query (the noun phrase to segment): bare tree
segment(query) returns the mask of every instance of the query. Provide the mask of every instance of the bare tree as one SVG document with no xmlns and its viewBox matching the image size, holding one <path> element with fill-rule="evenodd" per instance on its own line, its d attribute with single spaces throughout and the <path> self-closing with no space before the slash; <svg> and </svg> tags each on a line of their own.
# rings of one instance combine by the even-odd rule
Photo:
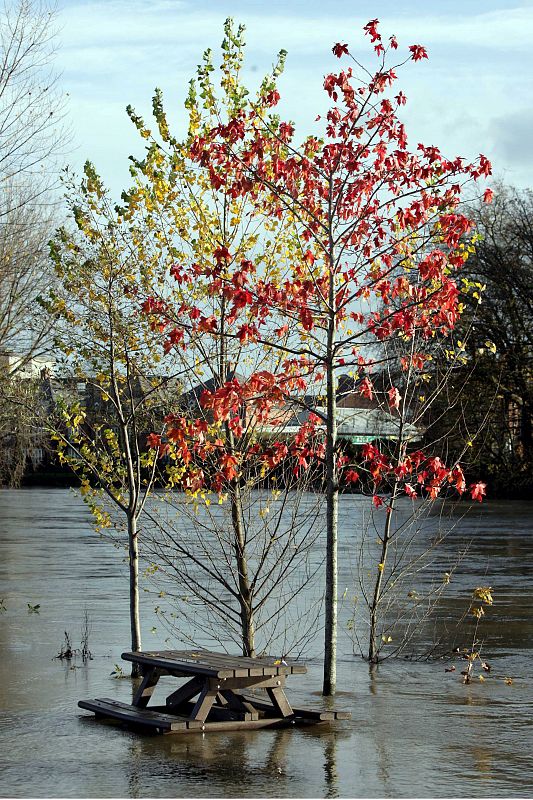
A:
<svg viewBox="0 0 533 800">
<path fill-rule="evenodd" d="M 311 473 L 296 476 L 288 471 L 269 488 L 243 464 L 238 508 L 231 498 L 221 503 L 194 500 L 186 495 L 167 492 L 152 503 L 148 512 L 154 524 L 154 536 L 149 539 L 148 554 L 155 568 L 155 584 L 170 604 L 170 613 L 164 608 L 160 613 L 174 635 L 186 643 L 210 645 L 214 643 L 228 650 L 232 642 L 238 645 L 244 654 L 253 656 L 265 652 L 277 652 L 281 657 L 300 653 L 315 632 L 322 609 L 322 593 L 314 591 L 323 568 L 322 548 L 315 546 L 322 533 L 322 496 L 313 492 Z"/>
<path fill-rule="evenodd" d="M 40 0 L 7 0 L 0 9 L 0 350 L 3 359 L 0 369 L 0 397 L 3 401 L 0 416 L 0 482 L 18 482 L 22 476 L 28 455 L 34 447 L 38 430 L 32 423 L 31 415 L 21 416 L 21 408 L 28 406 L 29 394 L 38 390 L 38 384 L 27 380 L 27 368 L 32 358 L 43 353 L 49 346 L 50 319 L 43 313 L 36 299 L 51 280 L 47 243 L 53 230 L 57 211 L 54 190 L 58 182 L 58 160 L 69 138 L 64 126 L 65 108 L 54 65 L 56 36 L 54 7 Z M 17 396 L 21 403 L 14 408 L 9 405 L 10 396 Z"/>
<path fill-rule="evenodd" d="M 54 67 L 56 48 L 56 36 L 54 7 L 40 0 L 18 0 L 4 3 L 0 18 L 0 177 L 2 184 L 2 201 L 0 207 L 0 219 L 13 210 L 12 201 L 5 202 L 5 187 L 15 187 L 19 208 L 43 199 L 56 180 L 49 167 L 60 154 L 65 141 L 65 132 L 62 126 L 64 119 L 64 99 L 58 87 L 58 75 Z"/>
<path fill-rule="evenodd" d="M 32 356 L 42 353 L 48 342 L 49 320 L 43 315 L 36 298 L 50 284 L 50 270 L 48 264 L 48 241 L 53 228 L 53 208 L 40 207 L 28 201 L 23 189 L 19 190 L 12 184 L 2 186 L 2 198 L 0 228 L 0 279 L 2 286 L 0 297 L 0 350 L 4 352 L 15 352 L 23 356 L 13 364 L 11 371 L 19 371 Z"/>
<path fill-rule="evenodd" d="M 35 299 L 49 280 L 50 274 L 47 256 L 47 243 L 53 230 L 57 199 L 54 191 L 58 184 L 58 162 L 68 142 L 68 132 L 65 126 L 65 99 L 58 86 L 59 77 L 54 67 L 57 46 L 54 7 L 43 0 L 6 0 L 0 12 L 0 279 L 2 286 L 0 297 L 0 351 L 14 349 L 28 358 L 43 346 L 47 332 L 45 317 L 39 314 Z"/>
</svg>

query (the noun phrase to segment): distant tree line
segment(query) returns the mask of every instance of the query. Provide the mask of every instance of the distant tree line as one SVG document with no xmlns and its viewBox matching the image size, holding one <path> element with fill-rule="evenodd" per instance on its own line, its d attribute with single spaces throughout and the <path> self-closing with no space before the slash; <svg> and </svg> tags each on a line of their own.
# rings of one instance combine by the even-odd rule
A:
<svg viewBox="0 0 533 800">
<path fill-rule="evenodd" d="M 486 480 L 490 497 L 529 497 L 533 486 L 533 195 L 530 189 L 521 191 L 501 185 L 495 191 L 493 204 L 475 208 L 473 214 L 480 237 L 475 252 L 465 265 L 463 276 L 467 290 L 463 295 L 464 312 L 455 332 L 455 345 L 462 355 L 447 389 L 431 409 L 429 421 L 433 438 L 440 434 L 446 449 L 453 454 L 467 447 L 468 472 Z M 434 368 L 443 369 L 441 361 Z"/>
</svg>

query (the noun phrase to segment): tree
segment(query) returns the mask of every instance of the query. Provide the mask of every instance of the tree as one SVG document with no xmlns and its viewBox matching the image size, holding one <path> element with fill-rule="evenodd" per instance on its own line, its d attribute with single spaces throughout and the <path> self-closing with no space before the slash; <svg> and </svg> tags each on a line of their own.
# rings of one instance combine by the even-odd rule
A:
<svg viewBox="0 0 533 800">
<path fill-rule="evenodd" d="M 354 370 L 360 380 L 360 392 L 370 397 L 373 392 L 371 376 L 383 354 L 383 343 L 400 337 L 410 341 L 416 332 L 423 340 L 451 333 L 459 316 L 459 293 L 455 273 L 462 267 L 468 254 L 464 241 L 473 225 L 457 206 L 464 183 L 491 174 L 490 162 L 482 155 L 476 164 L 444 157 L 437 147 L 419 144 L 415 152 L 409 151 L 405 129 L 398 116 L 407 98 L 401 91 L 393 95 L 398 70 L 408 62 L 428 57 L 422 45 L 411 45 L 405 58 L 390 68 L 389 63 L 398 46 L 394 36 L 385 44 L 378 30 L 377 19 L 364 26 L 372 41 L 378 62 L 375 71 L 365 69 L 341 42 L 332 49 L 337 57 L 351 59 L 351 68 L 326 76 L 324 87 L 333 104 L 327 114 L 323 139 L 313 135 L 297 146 L 293 124 L 281 121 L 270 110 L 279 103 L 275 71 L 254 102 L 239 105 L 229 122 L 220 121 L 207 136 L 199 134 L 190 150 L 194 159 L 209 170 L 212 185 L 224 185 L 234 198 L 253 197 L 259 219 L 289 218 L 293 228 L 293 254 L 299 253 L 288 281 L 270 280 L 256 288 L 247 282 L 251 305 L 262 299 L 267 309 L 262 320 L 268 319 L 269 308 L 299 322 L 299 340 L 277 346 L 294 357 L 292 364 L 317 382 L 325 381 L 327 550 L 324 694 L 334 694 L 336 681 L 337 595 L 337 524 L 339 491 L 345 460 L 338 446 L 336 402 L 336 375 L 339 368 Z M 394 463 L 386 462 L 388 470 L 405 470 L 400 491 L 420 464 L 411 464 L 401 435 Z M 430 491 L 450 478 L 454 467 L 434 470 L 430 467 L 417 472 L 419 482 Z M 375 468 L 385 456 L 375 447 L 368 469 L 374 468 L 374 503 L 384 470 Z M 396 385 L 387 386 L 388 405 L 396 411 L 405 401 Z M 395 493 L 383 505 L 392 513 Z M 261 342 L 261 330 L 255 330 L 251 338 Z M 385 522 L 383 540 L 388 541 L 388 526 Z M 237 85 L 234 94 L 244 96 L 243 89 Z"/>
<path fill-rule="evenodd" d="M 56 177 L 50 168 L 65 142 L 64 132 L 61 128 L 64 115 L 64 100 L 58 88 L 58 78 L 53 66 L 56 51 L 54 14 L 48 4 L 39 0 L 6 0 L 0 20 L 0 47 L 1 51 L 0 80 L 0 173 L 4 190 L 0 213 L 1 220 L 16 207 L 36 204 L 56 182 Z"/>
<path fill-rule="evenodd" d="M 320 513 L 322 508 L 321 497 L 311 490 L 312 469 L 302 477 L 287 470 L 281 475 L 273 468 L 267 471 L 264 464 L 244 449 L 241 442 L 240 447 L 247 455 L 235 464 L 240 482 L 239 505 L 231 501 L 232 481 L 224 481 L 218 503 L 206 480 L 203 495 L 192 496 L 188 493 L 167 492 L 150 510 L 150 518 L 158 530 L 149 543 L 150 558 L 156 570 L 155 581 L 160 596 L 173 603 L 170 616 L 163 608 L 160 615 L 171 627 L 173 635 L 198 648 L 200 642 L 215 643 L 227 649 L 231 640 L 249 657 L 271 652 L 283 657 L 300 651 L 315 630 L 321 603 L 307 598 L 305 590 L 312 587 L 322 566 L 320 560 L 311 556 L 321 534 Z M 236 519 L 236 507 L 241 515 Z"/>
<path fill-rule="evenodd" d="M 178 144 L 170 134 L 159 92 L 154 99 L 154 111 L 162 145 L 133 111 L 131 116 L 148 145 L 146 159 L 132 161 L 136 186 L 124 196 L 123 217 L 131 222 L 138 212 L 148 230 L 157 230 L 155 262 L 166 265 L 179 288 L 172 298 L 166 275 L 142 304 L 152 326 L 167 332 L 167 347 L 181 353 L 191 375 L 206 368 L 215 385 L 199 395 L 200 415 L 169 415 L 165 441 L 157 436 L 152 445 L 160 454 L 172 452 L 180 482 L 191 492 L 220 491 L 229 481 L 244 630 L 249 612 L 242 545 L 240 468 L 250 452 L 268 464 L 267 450 L 240 448 L 243 429 L 241 410 L 251 404 L 257 416 L 267 418 L 274 405 L 290 400 L 293 390 L 324 389 L 324 410 L 305 422 L 294 451 L 276 442 L 275 457 L 297 457 L 300 464 L 323 460 L 326 472 L 327 542 L 324 693 L 334 693 L 337 614 L 337 513 L 341 480 L 357 483 L 356 471 L 339 448 L 336 405 L 338 369 L 352 369 L 362 395 L 373 397 L 372 375 L 378 365 L 399 357 L 396 349 L 385 344 L 400 339 L 410 343 L 451 335 L 460 313 L 459 292 L 454 275 L 468 258 L 471 221 L 457 208 L 463 183 L 490 174 L 490 164 L 482 155 L 477 163 L 446 159 L 437 148 L 418 145 L 416 154 L 408 150 L 406 133 L 397 113 L 406 100 L 402 93 L 389 97 L 398 66 L 426 57 L 424 47 L 411 45 L 408 57 L 391 69 L 385 61 L 398 47 L 393 36 L 385 48 L 374 19 L 366 26 L 378 58 L 377 72 L 353 75 L 353 69 L 326 77 L 325 88 L 334 104 L 328 113 L 324 140 L 309 136 L 300 147 L 294 144 L 294 125 L 282 121 L 272 110 L 280 98 L 276 86 L 284 54 L 251 101 L 239 78 L 244 33 L 227 23 L 223 63 L 224 103 L 217 102 L 209 52 L 198 77 L 203 108 L 197 106 L 194 85 L 189 96 L 190 126 L 186 144 Z M 373 503 L 391 517 L 397 492 L 413 494 L 412 479 L 433 498 L 450 481 L 460 493 L 466 488 L 455 464 L 449 467 L 426 452 L 411 458 L 400 420 L 397 452 L 390 458 L 377 447 L 363 454 L 362 467 L 372 478 Z M 274 368 L 248 361 L 252 374 L 239 381 L 228 367 L 228 342 L 239 352 L 266 352 Z M 255 224 L 268 235 L 273 228 L 282 231 L 281 251 L 270 246 L 250 255 L 260 236 L 235 236 L 245 208 L 246 232 Z M 392 413 L 407 405 L 391 370 L 383 392 Z M 427 354 L 411 347 L 402 369 L 419 369 Z M 388 503 L 377 493 L 393 479 L 395 488 Z M 184 205 L 177 199 L 192 186 L 200 189 L 200 200 L 194 190 Z M 350 57 L 347 45 L 337 44 L 334 55 Z M 326 427 L 325 442 L 315 442 L 320 422 Z M 475 500 L 483 495 L 483 483 L 470 486 Z M 383 544 L 389 546 L 390 525 L 384 522 Z M 380 605 L 381 583 L 378 575 L 376 604 Z M 369 660 L 378 658 L 371 643 Z M 305 397 L 296 402 L 309 410 Z M 377 566 L 383 572 L 386 554 Z"/>
<path fill-rule="evenodd" d="M 478 470 L 490 481 L 492 492 L 510 495 L 527 492 L 531 484 L 531 465 L 533 461 L 532 419 L 533 415 L 532 338 L 533 309 L 532 280 L 533 275 L 531 222 L 533 218 L 533 198 L 529 191 L 521 192 L 501 185 L 496 187 L 492 205 L 474 206 L 473 213 L 480 236 L 475 255 L 470 259 L 464 272 L 465 296 L 465 311 L 456 335 L 463 345 L 463 362 L 455 371 L 453 385 L 463 387 L 460 403 L 445 402 L 433 410 L 432 417 L 443 428 L 452 428 L 455 434 L 448 440 L 451 448 L 461 448 L 465 441 L 469 442 L 470 470 Z"/>
<path fill-rule="evenodd" d="M 162 331 L 165 351 L 172 352 L 183 368 L 182 412 L 166 417 L 165 435 L 152 438 L 154 450 L 172 462 L 167 471 L 170 488 L 179 487 L 204 507 L 201 518 L 191 511 L 191 504 L 178 503 L 179 514 L 187 516 L 197 536 L 185 540 L 168 521 L 168 506 L 176 501 L 169 494 L 162 509 L 166 519 L 152 548 L 167 572 L 171 571 L 210 615 L 237 627 L 244 655 L 255 655 L 258 618 L 277 595 L 279 608 L 268 611 L 269 623 L 286 611 L 288 594 L 297 595 L 310 578 L 306 576 L 298 586 L 295 565 L 305 559 L 314 537 L 310 520 L 317 514 L 316 502 L 306 509 L 304 520 L 292 530 L 285 528 L 283 517 L 301 507 L 307 482 L 301 479 L 295 492 L 295 475 L 286 473 L 283 486 L 268 499 L 258 500 L 253 491 L 266 483 L 286 453 L 296 458 L 301 446 L 290 442 L 264 442 L 261 437 L 265 423 L 282 433 L 291 410 L 286 402 L 295 378 L 285 373 L 282 389 L 274 374 L 283 371 L 279 350 L 271 348 L 265 336 L 258 347 L 253 336 L 260 308 L 249 307 L 246 283 L 251 279 L 263 282 L 279 272 L 279 260 L 287 245 L 287 229 L 283 221 L 272 220 L 266 239 L 256 233 L 254 201 L 236 199 L 223 185 L 212 185 L 209 171 L 191 159 L 190 149 L 197 135 L 208 132 L 221 117 L 230 119 L 246 98 L 235 89 L 242 59 L 242 30 L 235 32 L 228 21 L 222 48 L 222 96 L 217 99 L 211 76 L 211 55 L 208 50 L 186 101 L 190 124 L 185 142 L 176 141 L 169 129 L 159 89 L 153 99 L 155 132 L 130 107 L 129 115 L 148 145 L 145 159 L 132 158 L 134 183 L 123 195 L 122 216 L 127 225 L 156 230 L 154 260 L 168 272 L 157 271 L 151 285 L 145 284 L 143 311 L 153 327 Z M 269 342 L 287 338 L 287 332 L 278 332 L 273 311 L 269 311 Z M 228 512 L 223 520 L 208 509 L 214 491 Z M 221 591 L 229 593 L 231 599 L 216 605 Z"/>
<path fill-rule="evenodd" d="M 87 163 L 81 189 L 69 184 L 71 210 L 77 229 L 61 228 L 50 246 L 57 283 L 42 302 L 54 322 L 56 352 L 63 355 L 62 364 L 58 364 L 52 385 L 55 395 L 43 424 L 55 440 L 60 461 L 67 464 L 81 477 L 81 495 L 92 510 L 98 530 L 120 525 L 117 517 L 125 523 L 128 550 L 131 645 L 133 651 L 141 650 L 141 628 L 139 610 L 139 542 L 142 531 L 141 519 L 158 474 L 156 454 L 147 440 L 150 432 L 163 425 L 163 416 L 171 410 L 179 392 L 179 382 L 168 357 L 162 364 L 160 334 L 140 315 L 136 294 L 144 279 L 143 270 L 149 268 L 149 237 L 140 239 L 119 221 L 100 179 L 91 164 Z"/>
<path fill-rule="evenodd" d="M 6 431 L 1 454 L 0 474 L 3 480 L 18 481 L 23 473 L 27 454 L 37 439 L 37 431 L 30 418 L 21 421 L 20 410 L 26 402 L 33 384 L 16 373 L 25 373 L 34 356 L 42 354 L 49 345 L 49 321 L 36 302 L 36 298 L 50 282 L 47 243 L 53 230 L 55 213 L 53 192 L 57 182 L 57 161 L 68 138 L 63 126 L 64 104 L 53 67 L 55 55 L 55 17 L 46 3 L 29 0 L 4 2 L 0 15 L 0 278 L 2 288 L 0 299 L 0 355 L 5 356 L 13 351 L 18 355 L 0 374 L 0 395 L 3 399 L 0 427 Z M 13 395 L 21 403 L 15 408 L 8 401 Z M 39 401 L 34 393 L 33 402 Z"/>
<path fill-rule="evenodd" d="M 56 49 L 54 15 L 46 3 L 32 0 L 5 2 L 0 20 L 0 178 L 2 189 L 0 204 L 0 276 L 4 290 L 0 302 L 0 349 L 23 348 L 29 358 L 42 344 L 47 333 L 34 300 L 50 278 L 47 266 L 47 244 L 53 225 L 53 202 L 52 191 L 57 185 L 57 159 L 67 142 L 67 131 L 62 127 L 64 116 L 64 100 L 58 88 L 58 77 L 53 67 Z"/>
</svg>

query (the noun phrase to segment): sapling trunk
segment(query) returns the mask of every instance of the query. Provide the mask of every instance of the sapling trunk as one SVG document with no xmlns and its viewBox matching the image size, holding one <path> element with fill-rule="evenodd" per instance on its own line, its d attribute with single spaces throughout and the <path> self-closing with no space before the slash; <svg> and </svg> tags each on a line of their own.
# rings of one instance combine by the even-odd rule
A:
<svg viewBox="0 0 533 800">
<path fill-rule="evenodd" d="M 336 688 L 337 610 L 337 553 L 338 531 L 338 505 L 339 487 L 336 457 L 337 436 L 336 401 L 336 392 L 333 349 L 335 330 L 334 304 L 335 300 L 333 270 L 330 279 L 329 301 L 330 305 L 330 317 L 328 333 L 327 378 L 326 462 L 326 570 L 325 593 L 325 630 L 324 653 L 323 694 L 327 696 L 335 694 Z"/>
<path fill-rule="evenodd" d="M 139 607 L 139 553 L 138 542 L 137 519 L 134 514 L 129 513 L 128 518 L 129 567 L 129 589 L 130 611 L 131 651 L 136 652 L 141 650 L 141 637 Z M 131 676 L 136 677 L 140 674 L 138 665 L 134 663 L 132 666 Z"/>
<path fill-rule="evenodd" d="M 397 487 L 395 485 L 387 511 L 383 537 L 379 564 L 374 587 L 374 591 L 370 607 L 370 627 L 368 659 L 370 663 L 377 663 L 379 659 L 379 650 L 377 634 L 377 628 L 379 621 L 379 608 L 383 578 L 391 536 L 391 529 L 392 517 L 394 509 L 395 496 Z"/>
<path fill-rule="evenodd" d="M 242 521 L 242 494 L 238 478 L 233 480 L 230 491 L 231 501 L 231 514 L 234 539 L 234 548 L 238 573 L 239 595 L 243 655 L 250 657 L 255 657 L 255 630 L 253 614 L 253 600 L 249 578 L 246 554 L 246 545 L 245 534 Z"/>
</svg>

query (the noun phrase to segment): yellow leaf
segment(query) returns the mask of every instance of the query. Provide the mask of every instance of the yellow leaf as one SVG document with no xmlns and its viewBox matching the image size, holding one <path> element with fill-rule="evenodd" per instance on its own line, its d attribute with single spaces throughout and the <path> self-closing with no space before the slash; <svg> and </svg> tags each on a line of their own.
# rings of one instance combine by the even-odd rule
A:
<svg viewBox="0 0 533 800">
<path fill-rule="evenodd" d="M 492 605 L 493 603 L 492 591 L 492 587 L 477 587 L 474 592 L 474 597 L 480 600 L 488 605 Z"/>
</svg>

